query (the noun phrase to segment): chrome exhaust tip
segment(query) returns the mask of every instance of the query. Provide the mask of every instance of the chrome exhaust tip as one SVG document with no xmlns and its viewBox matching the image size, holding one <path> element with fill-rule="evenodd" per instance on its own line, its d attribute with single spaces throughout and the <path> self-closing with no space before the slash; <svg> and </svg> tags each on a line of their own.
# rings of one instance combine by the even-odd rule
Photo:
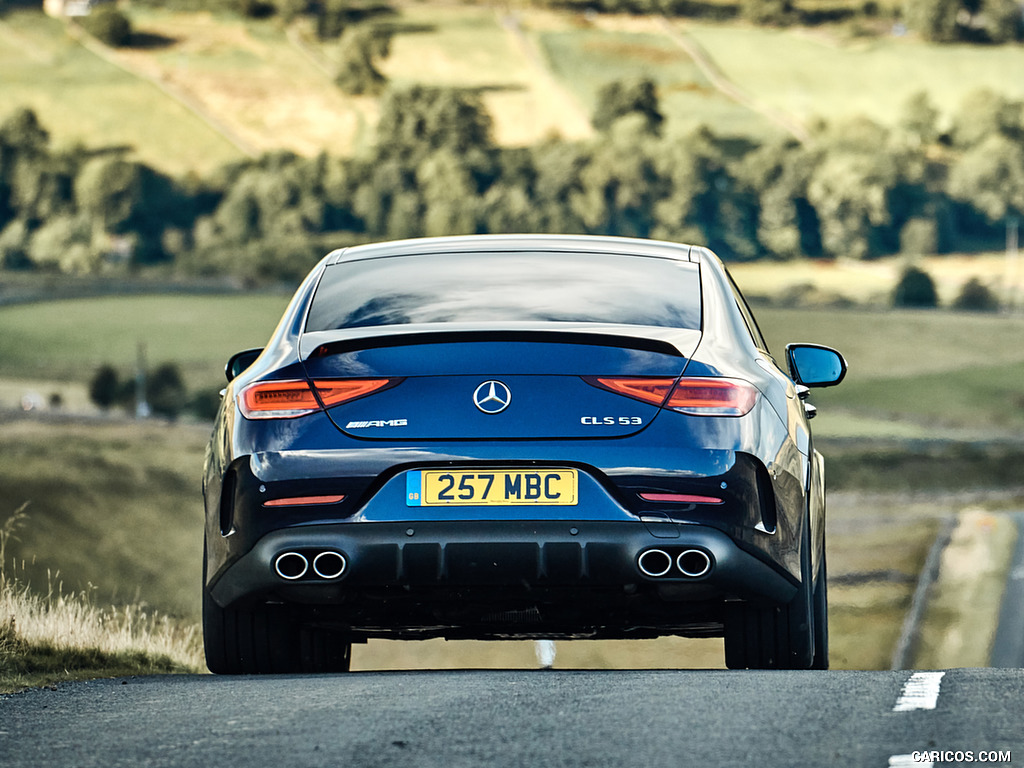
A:
<svg viewBox="0 0 1024 768">
<path fill-rule="evenodd" d="M 280 577 L 286 580 L 296 580 L 302 578 L 307 572 L 309 568 L 309 561 L 305 556 L 297 552 L 285 552 L 277 557 L 274 562 L 274 570 Z"/>
<path fill-rule="evenodd" d="M 670 571 L 673 562 L 671 556 L 665 551 L 658 549 L 650 549 L 641 553 L 638 558 L 637 564 L 642 573 L 650 577 L 659 577 L 664 576 Z"/>
<path fill-rule="evenodd" d="M 347 562 L 345 557 L 341 553 L 332 551 L 325 551 L 320 553 L 314 558 L 312 566 L 315 574 L 321 578 L 329 580 L 340 577 L 345 571 L 347 567 Z"/>
<path fill-rule="evenodd" d="M 692 578 L 698 578 L 707 574 L 711 570 L 712 564 L 710 556 L 702 550 L 694 549 L 688 549 L 679 554 L 676 560 L 676 566 L 681 573 L 686 576 Z"/>
</svg>

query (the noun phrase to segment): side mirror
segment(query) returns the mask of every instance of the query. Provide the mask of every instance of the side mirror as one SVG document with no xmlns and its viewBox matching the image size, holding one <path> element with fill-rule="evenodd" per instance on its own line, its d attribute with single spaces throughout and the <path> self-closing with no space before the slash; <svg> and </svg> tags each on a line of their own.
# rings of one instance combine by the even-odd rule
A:
<svg viewBox="0 0 1024 768">
<path fill-rule="evenodd" d="M 225 374 L 228 382 L 230 382 L 236 377 L 250 366 L 263 352 L 262 348 L 243 350 L 235 354 L 230 358 L 225 368 Z"/>
<path fill-rule="evenodd" d="M 825 387 L 837 385 L 843 380 L 847 371 L 847 363 L 840 353 L 831 348 L 812 344 L 790 344 L 785 347 L 789 372 L 796 383 L 808 387 Z"/>
</svg>

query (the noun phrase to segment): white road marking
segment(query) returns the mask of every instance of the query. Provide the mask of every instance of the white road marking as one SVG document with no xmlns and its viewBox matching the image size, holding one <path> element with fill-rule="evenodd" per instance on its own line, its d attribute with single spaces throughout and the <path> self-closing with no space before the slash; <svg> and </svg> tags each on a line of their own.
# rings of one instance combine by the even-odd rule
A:
<svg viewBox="0 0 1024 768">
<path fill-rule="evenodd" d="M 556 654 L 555 642 L 548 640 L 535 640 L 535 651 L 539 665 L 545 669 L 549 669 L 553 667 Z"/>
<path fill-rule="evenodd" d="M 935 709 L 938 700 L 941 682 L 946 672 L 915 672 L 904 685 L 900 697 L 893 708 L 893 712 L 900 712 Z"/>
</svg>

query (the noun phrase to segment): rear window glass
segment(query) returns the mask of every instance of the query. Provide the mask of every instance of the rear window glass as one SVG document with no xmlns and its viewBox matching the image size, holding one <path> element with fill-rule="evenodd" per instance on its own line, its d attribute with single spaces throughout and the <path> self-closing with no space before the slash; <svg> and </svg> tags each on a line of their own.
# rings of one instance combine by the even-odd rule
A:
<svg viewBox="0 0 1024 768">
<path fill-rule="evenodd" d="M 425 323 L 531 321 L 605 323 L 699 329 L 701 317 L 699 272 L 697 264 L 653 257 L 589 253 L 503 252 L 412 255 L 352 261 L 328 266 L 314 296 L 307 322 L 307 331 Z"/>
</svg>

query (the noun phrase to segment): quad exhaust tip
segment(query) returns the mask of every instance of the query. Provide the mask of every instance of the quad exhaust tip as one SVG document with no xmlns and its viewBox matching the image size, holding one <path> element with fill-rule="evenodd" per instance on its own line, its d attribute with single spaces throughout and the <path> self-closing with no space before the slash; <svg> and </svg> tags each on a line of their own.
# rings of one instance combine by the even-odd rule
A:
<svg viewBox="0 0 1024 768">
<path fill-rule="evenodd" d="M 333 580 L 344 574 L 347 568 L 347 560 L 344 555 L 339 552 L 331 550 L 325 550 L 314 555 L 293 551 L 284 552 L 276 557 L 273 564 L 274 570 L 280 578 L 290 581 L 295 581 L 307 576 L 312 569 L 312 575 L 324 580 Z"/>
<path fill-rule="evenodd" d="M 334 579 L 339 577 L 345 572 L 347 565 L 346 559 L 341 553 L 333 551 L 325 551 L 317 554 L 313 561 L 313 570 L 316 575 L 323 579 Z"/>
<path fill-rule="evenodd" d="M 688 578 L 699 578 L 708 574 L 712 568 L 712 559 L 708 553 L 700 549 L 685 549 L 674 558 L 670 553 L 660 549 L 647 549 L 638 556 L 637 564 L 642 573 L 651 578 L 658 578 L 675 575 L 681 575 Z M 674 565 L 676 573 L 672 573 Z"/>
<path fill-rule="evenodd" d="M 652 577 L 661 577 L 667 575 L 672 567 L 673 561 L 671 556 L 665 551 L 658 549 L 650 549 L 642 552 L 638 559 L 638 565 L 641 571 L 646 575 Z"/>
<path fill-rule="evenodd" d="M 305 555 L 297 552 L 285 552 L 276 558 L 274 564 L 275 571 L 282 578 L 288 580 L 296 580 L 302 578 L 307 572 L 309 568 L 309 562 Z"/>
</svg>

